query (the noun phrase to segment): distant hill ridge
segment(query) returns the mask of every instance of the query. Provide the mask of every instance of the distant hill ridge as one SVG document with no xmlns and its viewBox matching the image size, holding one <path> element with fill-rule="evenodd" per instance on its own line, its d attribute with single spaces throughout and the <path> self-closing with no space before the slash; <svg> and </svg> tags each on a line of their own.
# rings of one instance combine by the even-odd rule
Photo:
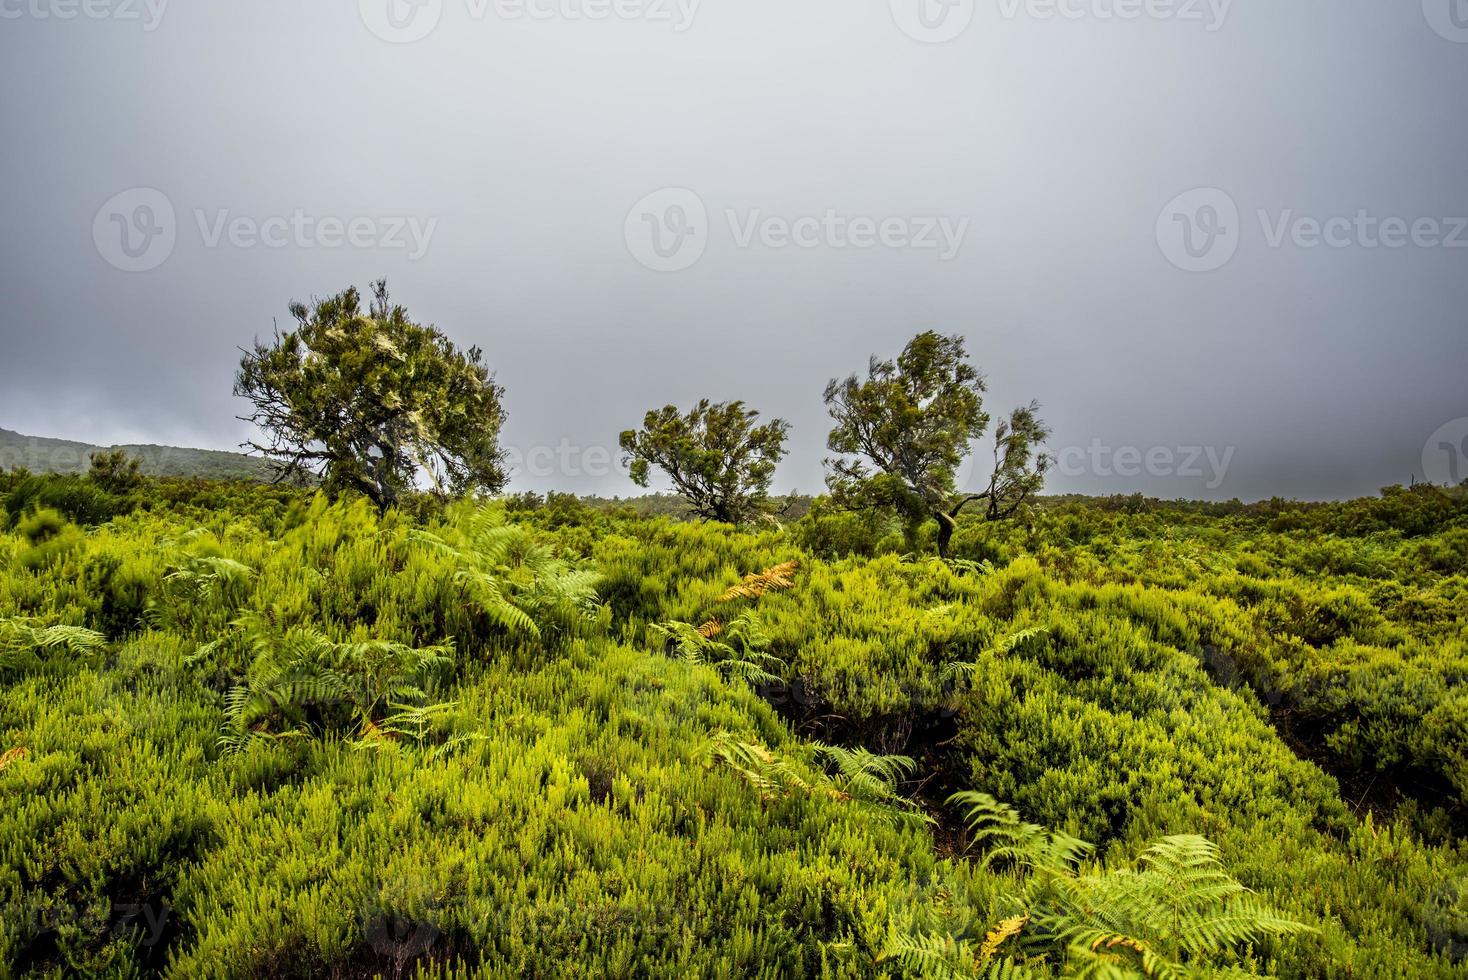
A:
<svg viewBox="0 0 1468 980">
<path fill-rule="evenodd" d="M 233 452 L 143 444 L 100 446 L 76 441 L 30 436 L 0 427 L 0 471 L 23 467 L 35 473 L 78 474 L 88 471 L 90 454 L 99 451 L 119 450 L 140 461 L 140 472 L 150 476 L 194 477 L 217 480 L 236 479 L 268 481 L 274 478 L 273 466 L 264 459 Z"/>
</svg>

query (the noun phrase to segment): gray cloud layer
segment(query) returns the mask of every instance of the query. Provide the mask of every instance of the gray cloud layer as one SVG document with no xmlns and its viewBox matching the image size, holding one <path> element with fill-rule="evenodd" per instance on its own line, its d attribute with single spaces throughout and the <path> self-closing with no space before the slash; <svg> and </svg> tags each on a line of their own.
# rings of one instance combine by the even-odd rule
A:
<svg viewBox="0 0 1468 980">
<path fill-rule="evenodd" d="M 820 389 L 927 327 L 964 334 L 990 379 L 994 412 L 1039 397 L 1063 455 L 1051 492 L 1142 492 L 1184 497 L 1343 496 L 1468 464 L 1468 394 L 1468 222 L 1468 125 L 1468 1 L 1242 0 L 862 0 L 417 0 L 165 4 L 158 0 L 0 0 L 0 174 L 7 233 L 0 240 L 0 425 L 39 435 L 229 447 L 244 436 L 229 389 L 238 347 L 286 320 L 286 303 L 386 275 L 398 300 L 463 343 L 483 345 L 509 395 L 508 443 L 523 457 L 515 487 L 631 493 L 613 458 L 616 434 L 656 404 L 736 397 L 794 424 L 782 488 L 817 489 L 827 427 Z"/>
</svg>

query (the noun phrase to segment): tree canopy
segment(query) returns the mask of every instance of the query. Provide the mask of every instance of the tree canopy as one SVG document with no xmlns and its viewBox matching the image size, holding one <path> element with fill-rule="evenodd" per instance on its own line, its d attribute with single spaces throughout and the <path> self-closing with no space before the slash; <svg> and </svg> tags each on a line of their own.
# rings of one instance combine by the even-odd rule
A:
<svg viewBox="0 0 1468 980">
<path fill-rule="evenodd" d="M 402 306 L 390 304 L 385 280 L 373 284 L 373 304 L 364 312 L 355 287 L 309 306 L 298 301 L 289 307 L 298 327 L 244 352 L 233 391 L 253 404 L 253 411 L 242 419 L 258 425 L 267 441 L 244 444 L 278 463 L 280 476 L 317 474 L 328 491 L 357 490 L 384 508 L 393 505 L 421 476 L 443 493 L 499 492 L 507 481 L 497 440 L 504 420 L 503 390 L 493 379 L 477 346 L 462 351 L 439 330 L 412 322 Z"/>
<path fill-rule="evenodd" d="M 619 441 L 631 477 L 639 486 L 648 487 L 651 466 L 662 468 L 698 517 L 735 524 L 746 523 L 770 511 L 769 491 L 776 466 L 785 454 L 784 443 L 789 424 L 779 418 L 757 426 L 758 411 L 746 409 L 742 400 L 715 404 L 704 398 L 686 415 L 673 405 L 646 413 L 642 430 L 624 430 Z"/>
<path fill-rule="evenodd" d="M 983 407 L 986 379 L 968 360 L 963 338 L 926 331 L 913 338 L 894 361 L 871 358 L 866 378 L 833 379 L 825 388 L 825 401 L 835 424 L 829 435 L 828 485 L 834 499 L 848 507 L 888 507 L 914 521 L 930 517 L 938 522 L 938 549 L 945 556 L 959 513 L 968 502 L 987 498 L 989 519 L 1012 515 L 1042 484 L 1049 459 L 1034 452 L 1050 434 L 1038 416 L 1038 403 L 1017 410 L 996 428 L 995 467 L 987 490 L 958 496 L 955 475 L 970 450 L 970 444 L 985 433 L 991 418 Z"/>
</svg>

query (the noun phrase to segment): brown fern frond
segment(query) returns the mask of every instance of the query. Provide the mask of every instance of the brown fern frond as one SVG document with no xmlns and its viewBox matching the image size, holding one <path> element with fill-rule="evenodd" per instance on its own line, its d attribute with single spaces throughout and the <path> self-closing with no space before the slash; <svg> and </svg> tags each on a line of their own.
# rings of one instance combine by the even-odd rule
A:
<svg viewBox="0 0 1468 980">
<path fill-rule="evenodd" d="M 794 575 L 799 566 L 798 560 L 792 560 L 768 568 L 760 572 L 748 574 L 737 584 L 729 588 L 720 598 L 719 602 L 726 602 L 741 598 L 756 600 L 768 592 L 781 591 L 794 587 Z"/>
<path fill-rule="evenodd" d="M 724 631 L 724 624 L 717 618 L 711 618 L 696 628 L 698 634 L 706 639 L 710 639 L 720 634 Z"/>
<path fill-rule="evenodd" d="M 11 749 L 0 755 L 0 772 L 2 772 L 10 765 L 15 762 L 25 758 L 29 755 L 29 750 L 23 746 L 19 746 Z"/>
</svg>

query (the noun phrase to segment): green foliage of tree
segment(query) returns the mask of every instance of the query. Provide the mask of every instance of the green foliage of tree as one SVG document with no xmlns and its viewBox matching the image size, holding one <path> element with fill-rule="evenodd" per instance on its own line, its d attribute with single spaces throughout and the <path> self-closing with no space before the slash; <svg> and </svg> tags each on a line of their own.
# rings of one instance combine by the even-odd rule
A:
<svg viewBox="0 0 1468 980">
<path fill-rule="evenodd" d="M 92 480 L 72 475 L 27 475 L 17 481 L 5 497 L 3 502 L 11 524 L 18 522 L 25 513 L 42 509 L 57 512 L 68 520 L 83 525 L 102 524 L 138 506 L 139 501 L 135 494 L 121 495 L 112 492 Z"/>
<path fill-rule="evenodd" d="M 769 490 L 777 464 L 785 455 L 784 443 L 789 424 L 778 418 L 762 425 L 755 424 L 760 414 L 737 401 L 716 404 L 704 399 L 685 415 L 672 405 L 646 413 L 642 429 L 622 432 L 619 442 L 632 479 L 640 486 L 648 486 L 652 466 L 664 471 L 697 517 L 734 524 L 747 524 L 770 514 Z"/>
<path fill-rule="evenodd" d="M 949 509 L 949 516 L 955 519 L 966 502 L 985 500 L 985 515 L 990 521 L 1011 517 L 1040 492 L 1052 461 L 1050 457 L 1039 450 L 1052 433 L 1039 416 L 1039 404 L 1033 400 L 1029 405 L 1014 409 L 1008 418 L 999 420 L 996 424 L 991 474 L 987 488 L 980 493 L 968 495 Z"/>
<path fill-rule="evenodd" d="M 140 461 L 121 450 L 105 450 L 91 453 L 89 470 L 87 475 L 90 480 L 108 492 L 122 494 L 133 492 L 143 484 L 143 478 L 140 472 Z"/>
<path fill-rule="evenodd" d="M 403 306 L 390 304 L 385 281 L 377 281 L 371 306 L 364 311 L 355 287 L 309 306 L 298 302 L 290 306 L 298 327 L 244 353 L 235 384 L 235 395 L 248 399 L 254 410 L 243 418 L 259 426 L 268 441 L 246 444 L 279 463 L 284 477 L 319 473 L 328 491 L 358 490 L 383 508 L 396 504 L 422 474 L 436 490 L 449 494 L 499 491 L 507 482 L 497 441 L 504 419 L 501 387 L 493 381 L 478 347 L 462 351 L 437 329 L 412 322 Z"/>
<path fill-rule="evenodd" d="M 828 486 L 836 500 L 851 508 L 879 507 L 894 510 L 912 525 L 927 518 L 938 521 L 938 554 L 946 557 L 959 514 L 968 502 L 988 500 L 986 515 L 993 520 L 1010 516 L 1040 489 L 1050 461 L 1036 451 L 1049 435 L 1034 403 L 1017 410 L 997 427 L 993 475 L 986 490 L 957 497 L 956 474 L 974 442 L 984 434 L 991 419 L 982 406 L 986 380 L 968 360 L 963 338 L 926 331 L 913 338 L 894 361 L 872 357 L 866 378 L 832 379 L 823 396 L 835 424 L 828 437 L 828 448 L 838 455 L 828 460 Z"/>
</svg>

